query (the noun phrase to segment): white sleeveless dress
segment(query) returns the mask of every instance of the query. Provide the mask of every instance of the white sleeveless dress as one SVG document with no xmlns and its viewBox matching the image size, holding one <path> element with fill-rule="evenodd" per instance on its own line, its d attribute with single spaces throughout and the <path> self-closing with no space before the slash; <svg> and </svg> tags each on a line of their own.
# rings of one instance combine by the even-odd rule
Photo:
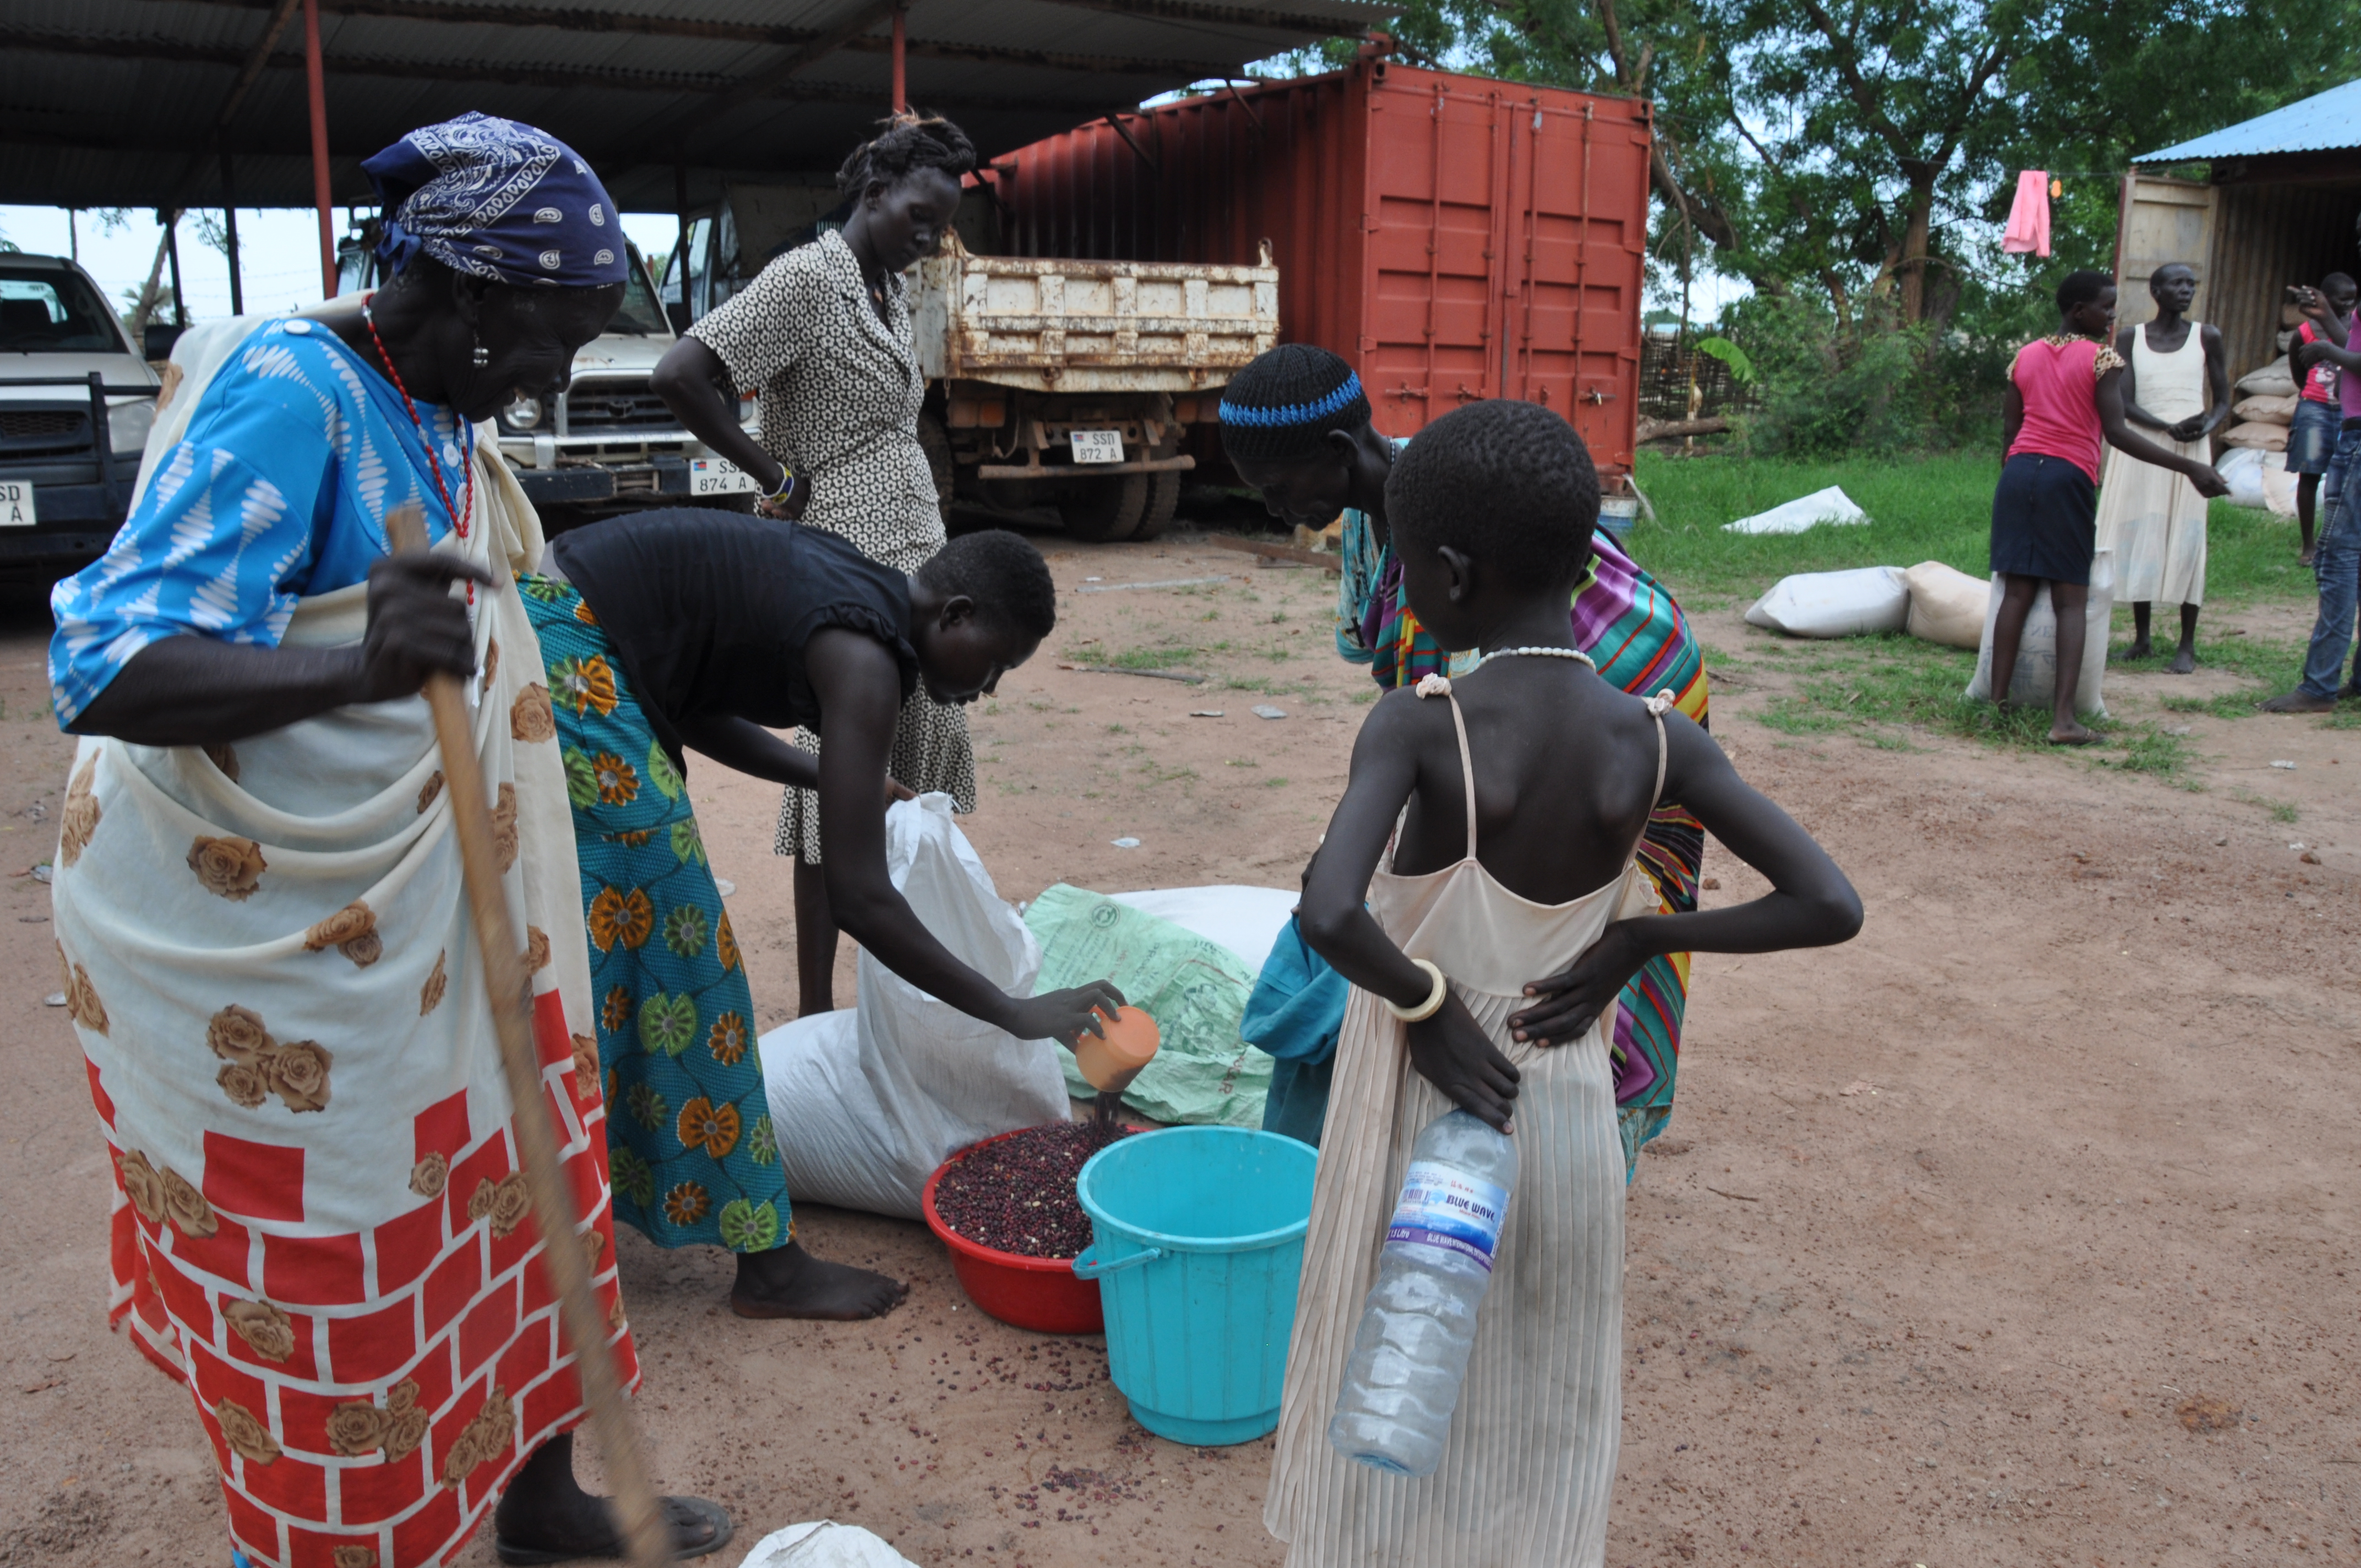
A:
<svg viewBox="0 0 2361 1568">
<path fill-rule="evenodd" d="M 1315 1186 L 1265 1524 L 1290 1546 L 1287 1568 L 1597 1568 L 1602 1562 L 1620 1435 L 1624 1170 L 1608 1047 L 1616 1019 L 1611 1006 L 1578 1041 L 1547 1049 L 1512 1040 L 1506 1018 L 1525 1004 L 1524 985 L 1566 967 L 1614 920 L 1657 907 L 1630 857 L 1615 880 L 1565 905 L 1539 905 L 1508 891 L 1477 861 L 1475 790 L 1465 723 L 1454 698 L 1467 817 L 1466 853 L 1456 864 L 1422 875 L 1374 874 L 1367 901 L 1380 926 L 1408 956 L 1435 961 L 1479 1025 L 1522 1074 L 1512 1117 L 1520 1166 L 1465 1382 L 1438 1471 L 1422 1480 L 1389 1475 L 1337 1456 L 1325 1435 L 1413 1140 L 1454 1103 L 1410 1067 L 1404 1027 L 1378 999 L 1355 987 L 1343 1025 Z M 1649 701 L 1659 736 L 1656 794 L 1663 792 L 1664 696 Z"/>
<path fill-rule="evenodd" d="M 2202 605 L 2205 583 L 2207 501 L 2184 475 L 2141 461 L 2110 446 L 2106 455 L 2097 516 L 2097 547 L 2114 551 L 2116 602 Z M 2150 348 L 2146 325 L 2134 331 L 2132 394 L 2139 405 L 2169 424 L 2204 411 L 2208 403 L 2201 323 L 2191 320 L 2183 347 L 2168 355 Z M 2145 437 L 2182 455 L 2211 462 L 2210 437 L 2178 443 L 2158 430 L 2137 427 Z"/>
</svg>

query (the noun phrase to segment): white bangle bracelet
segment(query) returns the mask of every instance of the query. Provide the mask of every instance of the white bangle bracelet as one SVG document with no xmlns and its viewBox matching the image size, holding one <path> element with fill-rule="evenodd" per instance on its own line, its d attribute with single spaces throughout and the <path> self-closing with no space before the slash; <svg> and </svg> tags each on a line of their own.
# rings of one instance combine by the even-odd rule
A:
<svg viewBox="0 0 2361 1568">
<path fill-rule="evenodd" d="M 1430 960 L 1421 959 L 1411 960 L 1415 966 L 1431 975 L 1433 982 L 1430 994 L 1415 1007 L 1405 1008 L 1387 999 L 1379 998 L 1397 1017 L 1406 1023 L 1417 1023 L 1428 1019 L 1441 1009 L 1449 994 L 1444 975 L 1438 966 Z"/>
</svg>

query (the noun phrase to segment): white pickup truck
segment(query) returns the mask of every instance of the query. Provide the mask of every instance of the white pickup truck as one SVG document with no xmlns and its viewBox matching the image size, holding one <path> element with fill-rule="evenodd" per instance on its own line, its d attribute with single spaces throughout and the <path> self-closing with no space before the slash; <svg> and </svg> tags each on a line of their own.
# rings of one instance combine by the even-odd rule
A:
<svg viewBox="0 0 2361 1568">
<path fill-rule="evenodd" d="M 103 554 L 125 518 L 152 418 L 160 380 L 135 347 L 95 282 L 72 261 L 59 257 L 0 253 L 0 572 L 55 571 L 79 565 Z"/>
<path fill-rule="evenodd" d="M 1087 542 L 1154 539 L 1170 521 L 1193 456 L 1182 450 L 1191 425 L 1216 423 L 1219 391 L 1233 373 L 1278 341 L 1278 273 L 1266 247 L 1256 267 L 999 257 L 972 253 L 956 232 L 916 270 L 911 305 L 917 358 L 930 384 L 919 430 L 946 512 L 955 499 L 1005 514 L 1054 505 L 1069 534 Z M 774 255 L 829 225 L 819 214 L 834 195 L 797 187 L 733 187 L 722 207 L 690 223 L 685 269 L 668 269 L 660 295 L 683 327 L 728 298 Z M 988 217 L 964 203 L 957 228 L 973 237 L 988 228 Z"/>
<path fill-rule="evenodd" d="M 499 411 L 500 450 L 551 533 L 599 516 L 666 505 L 702 504 L 752 511 L 756 483 L 683 429 L 650 383 L 654 366 L 676 340 L 670 323 L 657 305 L 642 254 L 631 245 L 625 300 L 605 332 L 576 355 L 569 389 L 552 398 L 521 399 Z M 352 293 L 378 286 L 373 222 L 339 246 L 339 292 Z M 741 416 L 751 428 L 756 421 L 756 400 L 750 397 L 741 401 Z"/>
</svg>

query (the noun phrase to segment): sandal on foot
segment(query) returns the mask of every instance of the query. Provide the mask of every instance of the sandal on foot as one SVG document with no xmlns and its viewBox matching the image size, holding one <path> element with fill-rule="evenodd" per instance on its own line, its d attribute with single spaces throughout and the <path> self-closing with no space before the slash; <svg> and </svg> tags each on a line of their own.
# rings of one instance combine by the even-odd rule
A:
<svg viewBox="0 0 2361 1568">
<path fill-rule="evenodd" d="M 704 1498 L 667 1496 L 661 1499 L 669 1516 L 667 1523 L 677 1533 L 678 1524 L 702 1522 L 712 1530 L 710 1538 L 698 1545 L 676 1546 L 671 1555 L 675 1562 L 703 1557 L 729 1544 L 734 1536 L 735 1524 L 726 1508 Z M 610 1541 L 609 1549 L 585 1551 L 552 1550 L 514 1544 L 503 1539 L 495 1539 L 494 1550 L 500 1563 L 515 1568 L 529 1568 L 588 1559 L 616 1559 L 628 1555 L 620 1534 Z"/>
</svg>

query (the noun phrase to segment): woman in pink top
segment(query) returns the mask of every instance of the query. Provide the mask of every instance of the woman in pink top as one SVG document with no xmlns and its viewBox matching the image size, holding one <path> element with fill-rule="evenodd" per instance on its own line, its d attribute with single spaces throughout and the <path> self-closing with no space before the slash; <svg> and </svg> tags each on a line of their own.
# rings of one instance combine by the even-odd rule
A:
<svg viewBox="0 0 2361 1568">
<path fill-rule="evenodd" d="M 2075 702 L 2084 642 L 2084 612 L 2095 542 L 2096 490 L 2103 441 L 2145 462 L 2184 473 L 2207 498 L 2226 494 L 2227 486 L 2209 465 L 2164 449 L 2126 426 L 2121 386 L 2124 359 L 2106 344 L 2117 294 L 2111 278 L 2094 271 L 2076 271 L 2060 283 L 2056 297 L 2061 318 L 2059 334 L 2026 345 L 2015 358 L 2004 406 L 2006 455 L 1993 505 L 1990 569 L 2003 576 L 2003 600 L 1993 628 L 1990 687 L 2004 703 L 2014 673 L 2025 622 L 2037 590 L 2047 586 L 2057 623 L 2057 675 L 2049 740 L 2058 744 L 2087 744 L 2097 738 L 2077 718 Z"/>
</svg>

